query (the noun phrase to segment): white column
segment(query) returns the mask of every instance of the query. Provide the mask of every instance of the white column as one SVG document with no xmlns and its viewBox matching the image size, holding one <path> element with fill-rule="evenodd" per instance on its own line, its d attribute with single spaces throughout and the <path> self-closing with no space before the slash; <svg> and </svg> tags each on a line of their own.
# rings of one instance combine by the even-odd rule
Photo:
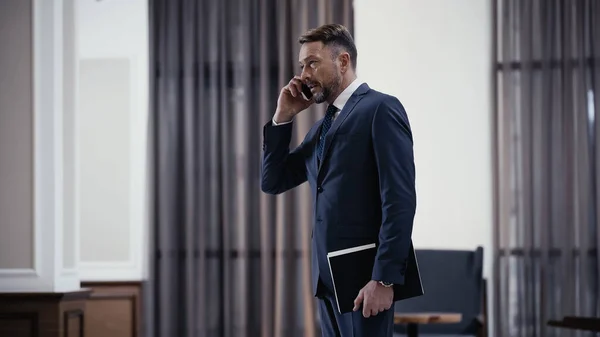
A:
<svg viewBox="0 0 600 337">
<path fill-rule="evenodd" d="M 22 234 L 18 239 L 24 242 L 15 242 L 0 249 L 4 266 L 0 264 L 0 292 L 65 292 L 80 289 L 80 283 L 77 267 L 78 237 L 76 176 L 75 125 L 76 71 L 75 0 L 13 0 L 18 1 L 31 1 L 32 17 L 23 19 L 30 19 L 33 35 L 32 56 L 33 95 L 32 130 L 33 140 L 30 148 L 32 159 L 32 183 L 14 184 L 16 189 L 0 189 L 1 200 L 10 200 L 13 194 L 31 195 L 32 224 L 13 221 L 13 217 L 0 214 L 0 233 L 18 232 L 20 226 L 31 226 L 31 237 L 23 239 Z M 11 259 L 18 260 L 23 256 L 23 246 L 31 251 L 32 263 L 11 264 Z M 1 96 L 6 106 L 11 106 L 11 97 Z M 18 115 L 20 111 L 6 111 L 1 113 Z M 18 191 L 30 185 L 34 191 Z M 4 6 L 11 6 L 11 1 L 7 0 Z M 13 160 L 9 155 L 1 160 Z M 9 61 L 0 66 L 11 66 Z M 0 182 L 7 177 L 0 176 Z M 0 152 L 0 157 L 6 153 Z"/>
</svg>

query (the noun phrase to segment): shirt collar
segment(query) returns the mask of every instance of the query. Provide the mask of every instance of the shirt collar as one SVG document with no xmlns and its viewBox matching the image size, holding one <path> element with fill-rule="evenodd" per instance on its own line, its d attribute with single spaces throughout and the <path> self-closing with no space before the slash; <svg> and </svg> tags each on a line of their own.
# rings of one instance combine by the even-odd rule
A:
<svg viewBox="0 0 600 337">
<path fill-rule="evenodd" d="M 359 81 L 359 79 L 357 78 L 347 86 L 340 94 L 333 103 L 334 106 L 340 110 L 337 111 L 341 111 L 344 107 L 347 102 L 352 95 L 360 86 L 363 82 Z"/>
</svg>

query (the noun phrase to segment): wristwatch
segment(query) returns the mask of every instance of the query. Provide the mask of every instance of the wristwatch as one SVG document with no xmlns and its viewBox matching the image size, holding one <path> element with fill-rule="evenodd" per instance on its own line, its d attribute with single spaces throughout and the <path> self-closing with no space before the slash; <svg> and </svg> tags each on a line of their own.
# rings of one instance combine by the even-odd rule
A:
<svg viewBox="0 0 600 337">
<path fill-rule="evenodd" d="M 383 281 L 379 281 L 378 283 L 387 288 L 392 287 L 393 285 L 393 283 L 388 283 Z"/>
</svg>

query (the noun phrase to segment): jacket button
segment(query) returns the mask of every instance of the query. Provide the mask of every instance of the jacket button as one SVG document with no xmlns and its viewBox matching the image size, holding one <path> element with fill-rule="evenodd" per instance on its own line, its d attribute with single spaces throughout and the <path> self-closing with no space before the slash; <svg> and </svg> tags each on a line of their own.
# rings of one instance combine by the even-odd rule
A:
<svg viewBox="0 0 600 337">
<path fill-rule="evenodd" d="M 323 188 L 320 186 L 317 187 L 317 192 L 320 193 L 322 193 L 323 192 Z"/>
</svg>

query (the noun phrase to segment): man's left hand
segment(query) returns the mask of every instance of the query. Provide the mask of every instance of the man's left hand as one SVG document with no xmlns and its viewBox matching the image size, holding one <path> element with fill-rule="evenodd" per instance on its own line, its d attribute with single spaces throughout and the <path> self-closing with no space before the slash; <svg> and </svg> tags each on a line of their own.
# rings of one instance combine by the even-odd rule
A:
<svg viewBox="0 0 600 337">
<path fill-rule="evenodd" d="M 377 282 L 372 280 L 364 287 L 360 291 L 354 302 L 353 312 L 359 310 L 361 303 L 363 304 L 363 316 L 366 318 L 377 315 L 380 312 L 382 312 L 391 308 L 393 301 L 393 287 L 385 287 Z"/>
</svg>

